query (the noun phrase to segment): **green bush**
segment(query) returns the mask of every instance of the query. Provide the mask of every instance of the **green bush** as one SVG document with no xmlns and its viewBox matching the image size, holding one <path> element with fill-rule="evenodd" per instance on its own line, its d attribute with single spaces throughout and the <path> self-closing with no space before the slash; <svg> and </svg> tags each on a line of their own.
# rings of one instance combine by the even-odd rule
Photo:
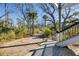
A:
<svg viewBox="0 0 79 59">
<path fill-rule="evenodd" d="M 15 39 L 16 36 L 14 31 L 11 30 L 6 33 L 1 33 L 0 36 L 0 40 L 6 40 L 11 39 Z"/>
<path fill-rule="evenodd" d="M 6 35 L 5 33 L 1 33 L 0 36 L 0 41 L 4 40 Z"/>
<path fill-rule="evenodd" d="M 10 30 L 12 31 L 10 31 L 6 34 L 9 34 L 7 35 L 7 39 L 15 39 L 16 35 L 14 31 Z"/>
<path fill-rule="evenodd" d="M 25 28 L 17 28 L 15 31 L 17 40 L 19 38 L 21 38 L 26 37 L 27 31 L 27 29 Z"/>
<path fill-rule="evenodd" d="M 48 28 L 45 28 L 44 34 L 47 36 L 49 36 L 50 35 L 52 31 Z"/>
<path fill-rule="evenodd" d="M 5 32 L 1 32 L 0 35 L 0 40 L 4 40 L 13 39 L 17 39 L 21 38 L 26 37 L 27 31 L 28 30 L 24 27 L 25 28 L 15 28 L 15 30 L 6 30 Z"/>
</svg>

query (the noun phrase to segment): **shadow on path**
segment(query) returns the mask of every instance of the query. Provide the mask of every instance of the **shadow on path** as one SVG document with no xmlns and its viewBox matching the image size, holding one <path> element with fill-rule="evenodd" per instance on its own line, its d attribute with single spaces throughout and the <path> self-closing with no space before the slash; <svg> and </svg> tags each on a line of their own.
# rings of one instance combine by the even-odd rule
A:
<svg viewBox="0 0 79 59">
<path fill-rule="evenodd" d="M 73 51 L 72 51 L 66 47 L 62 48 L 63 47 L 53 46 L 47 47 L 47 45 L 45 45 L 44 48 L 43 48 L 32 50 L 33 52 L 32 56 L 76 56 Z M 33 45 L 34 44 L 43 43 L 41 42 L 39 42 L 37 43 L 24 44 L 17 45 L 7 46 L 0 46 L 0 50 L 2 48 L 8 48 L 21 46 Z"/>
<path fill-rule="evenodd" d="M 5 46 L 0 46 L 0 50 L 2 48 L 8 48 L 15 47 L 24 46 L 36 44 L 42 43 L 44 42 L 38 42 L 34 43 L 24 44 L 15 45 Z"/>
<path fill-rule="evenodd" d="M 66 47 L 62 48 L 57 46 L 46 47 L 46 44 L 45 47 L 40 49 L 35 50 L 32 52 L 35 52 L 31 55 L 34 56 L 76 56 L 73 51 L 72 51 Z M 36 53 L 37 52 L 39 53 Z"/>
</svg>

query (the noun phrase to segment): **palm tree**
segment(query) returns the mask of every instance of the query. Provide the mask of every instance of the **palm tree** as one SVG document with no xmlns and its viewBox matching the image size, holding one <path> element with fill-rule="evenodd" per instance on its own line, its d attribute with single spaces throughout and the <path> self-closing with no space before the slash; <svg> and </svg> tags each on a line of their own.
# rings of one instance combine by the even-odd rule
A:
<svg viewBox="0 0 79 59">
<path fill-rule="evenodd" d="M 48 16 L 46 15 L 44 15 L 43 18 L 44 19 L 46 20 L 44 22 L 46 28 L 46 21 L 48 18 Z"/>
<path fill-rule="evenodd" d="M 30 33 L 31 35 L 34 34 L 34 21 L 37 17 L 37 12 L 36 11 L 32 9 L 32 10 L 29 11 L 28 16 L 29 19 L 28 20 L 30 27 Z"/>
</svg>

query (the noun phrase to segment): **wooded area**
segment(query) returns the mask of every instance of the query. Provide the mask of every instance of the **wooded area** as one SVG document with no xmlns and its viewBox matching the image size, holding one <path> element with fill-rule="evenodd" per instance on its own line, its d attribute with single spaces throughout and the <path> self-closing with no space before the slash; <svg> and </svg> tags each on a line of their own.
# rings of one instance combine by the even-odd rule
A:
<svg viewBox="0 0 79 59">
<path fill-rule="evenodd" d="M 12 3 L 14 4 L 3 3 L 5 4 L 0 4 L 2 7 L 3 5 L 3 10 L 4 10 L 3 14 L 0 14 L 0 41 L 4 41 L 16 39 L 23 38 L 29 36 L 31 36 L 35 34 L 39 34 L 40 33 L 44 35 L 42 36 L 49 37 L 49 36 L 54 37 L 52 36 L 56 34 L 56 33 L 61 31 L 66 27 L 72 24 L 74 24 L 74 23 L 79 21 L 79 16 L 78 18 L 79 14 L 79 11 L 75 11 L 75 8 L 70 7 L 64 8 L 62 7 L 66 4 L 59 3 L 58 6 L 58 10 L 57 10 L 55 5 L 54 3 L 50 3 L 46 4 L 45 3 L 41 4 L 29 4 L 25 3 L 21 4 L 23 3 L 19 4 L 21 3 L 16 4 Z M 42 13 L 37 10 L 36 11 L 36 7 L 37 7 L 42 10 L 43 14 L 42 12 L 43 16 L 42 14 L 40 17 L 42 20 L 40 23 L 39 20 L 40 20 L 38 15 L 40 13 Z M 17 13 L 19 17 L 16 18 L 15 21 L 16 19 L 16 24 L 14 24 L 14 19 L 11 18 L 10 15 L 13 14 L 16 16 Z M 10 5 L 11 5 L 16 9 L 11 10 L 13 9 L 9 9 L 11 8 Z M 61 11 L 58 11 L 59 10 Z M 60 12 L 62 13 L 59 13 Z"/>
</svg>

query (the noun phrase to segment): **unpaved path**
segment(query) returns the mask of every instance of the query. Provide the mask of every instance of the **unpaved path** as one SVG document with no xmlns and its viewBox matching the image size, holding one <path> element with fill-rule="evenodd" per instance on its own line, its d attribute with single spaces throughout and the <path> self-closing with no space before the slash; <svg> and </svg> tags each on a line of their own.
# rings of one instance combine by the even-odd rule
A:
<svg viewBox="0 0 79 59">
<path fill-rule="evenodd" d="M 0 48 L 0 55 L 3 56 L 30 56 L 34 53 L 33 52 L 29 52 L 30 50 L 39 48 L 42 47 L 37 44 L 27 45 L 22 45 L 25 44 L 34 43 L 38 42 L 42 42 L 43 40 L 39 38 L 33 37 L 28 37 L 26 38 L 20 39 L 8 42 L 4 44 L 0 45 L 0 47 L 3 46 L 12 46 L 17 45 L 21 45 L 23 46 L 18 46 L 5 48 Z M 45 55 L 46 56 L 58 56 L 61 55 L 59 56 L 67 55 L 65 56 L 71 55 L 69 56 L 74 55 L 75 55 L 72 51 L 70 52 L 71 51 L 67 48 L 63 48 L 52 46 L 50 47 L 52 48 L 47 48 L 46 47 L 45 52 L 43 56 Z M 40 52 L 39 50 L 38 54 L 36 54 L 37 56 Z M 52 55 L 52 53 L 53 53 L 53 54 Z M 39 56 L 40 56 L 40 55 L 39 54 Z"/>
<path fill-rule="evenodd" d="M 29 50 L 34 49 L 40 47 L 38 44 L 35 44 L 31 45 L 27 45 L 14 47 L 4 48 L 0 48 L 0 55 L 7 56 L 18 56 L 21 55 L 19 56 L 28 55 L 29 54 Z M 24 38 L 16 40 L 9 42 L 6 43 L 1 45 L 0 46 L 5 46 L 18 45 L 31 43 L 42 42 L 42 39 L 37 38 L 36 40 L 35 37 L 26 37 L 28 38 Z"/>
<path fill-rule="evenodd" d="M 77 45 L 69 45 L 68 48 L 72 50 L 75 54 L 79 56 L 79 44 Z"/>
</svg>

